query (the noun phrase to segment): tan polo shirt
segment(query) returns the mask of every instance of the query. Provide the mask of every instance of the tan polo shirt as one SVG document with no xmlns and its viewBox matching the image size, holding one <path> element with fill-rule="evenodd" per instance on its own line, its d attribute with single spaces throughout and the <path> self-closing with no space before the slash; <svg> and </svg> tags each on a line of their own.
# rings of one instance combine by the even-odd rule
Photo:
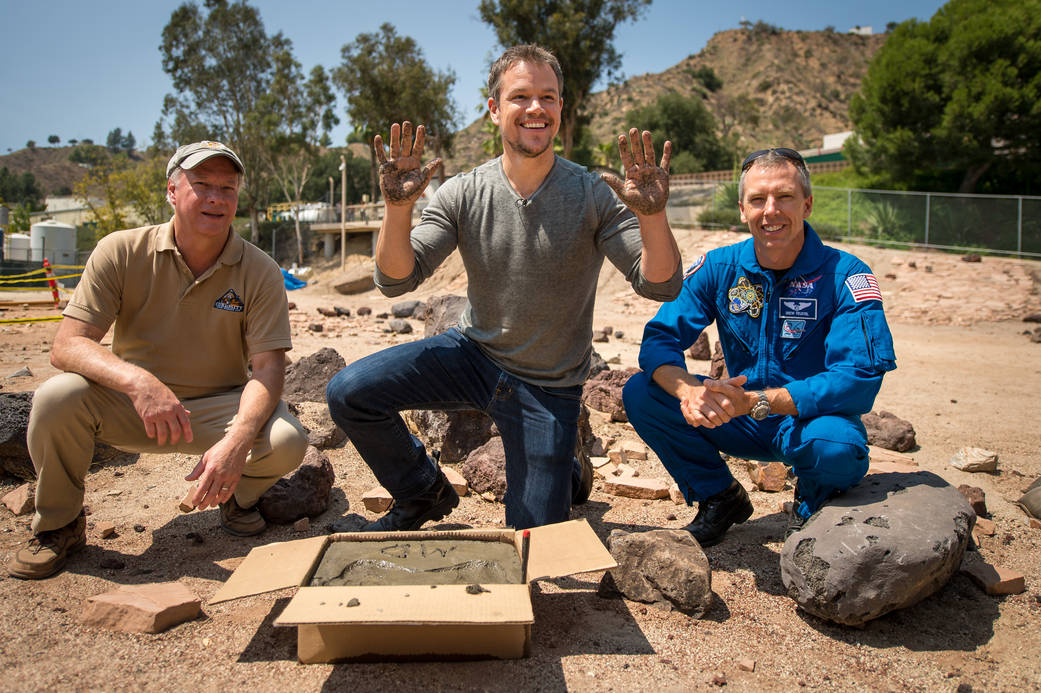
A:
<svg viewBox="0 0 1041 693">
<path fill-rule="evenodd" d="M 251 354 L 292 348 L 286 294 L 280 268 L 268 255 L 233 232 L 216 263 L 196 280 L 174 242 L 173 221 L 164 224 L 116 232 L 103 238 L 89 257 L 81 279 L 64 314 L 106 331 L 115 322 L 112 350 L 118 357 L 148 370 L 182 399 L 202 396 L 242 386 L 248 379 L 247 364 Z"/>
</svg>

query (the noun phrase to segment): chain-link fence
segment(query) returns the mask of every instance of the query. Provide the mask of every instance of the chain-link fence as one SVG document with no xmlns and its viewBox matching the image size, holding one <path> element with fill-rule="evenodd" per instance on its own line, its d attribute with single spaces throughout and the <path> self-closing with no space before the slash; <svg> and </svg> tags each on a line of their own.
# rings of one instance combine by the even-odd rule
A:
<svg viewBox="0 0 1041 693">
<path fill-rule="evenodd" d="M 1041 257 L 1041 196 L 971 195 L 854 189 L 814 186 L 814 209 L 809 221 L 823 238 L 899 246 L 910 246 L 1006 254 L 1024 257 Z M 704 205 L 696 215 L 709 226 L 730 225 L 729 213 L 736 217 L 736 183 L 715 183 L 709 201 L 702 195 L 699 200 Z M 697 204 L 692 194 L 689 204 Z"/>
</svg>

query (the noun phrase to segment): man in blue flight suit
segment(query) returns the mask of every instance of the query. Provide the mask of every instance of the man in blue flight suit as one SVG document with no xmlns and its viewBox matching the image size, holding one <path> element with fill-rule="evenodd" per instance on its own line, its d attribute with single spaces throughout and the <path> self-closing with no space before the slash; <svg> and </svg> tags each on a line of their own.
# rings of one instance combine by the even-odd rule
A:
<svg viewBox="0 0 1041 693">
<path fill-rule="evenodd" d="M 739 209 L 753 239 L 712 251 L 696 260 L 686 273 L 680 297 L 662 307 L 645 328 L 639 361 L 642 371 L 631 378 L 623 391 L 628 418 L 677 482 L 688 503 L 699 501 L 698 513 L 687 528 L 704 548 L 719 543 L 731 525 L 748 520 L 754 509 L 743 487 L 735 481 L 719 452 L 746 459 L 779 460 L 793 467 L 798 480 L 787 534 L 797 531 L 829 498 L 859 482 L 868 469 L 868 452 L 861 414 L 870 411 L 885 372 L 895 368 L 895 354 L 877 282 L 868 267 L 853 255 L 825 246 L 806 220 L 813 209 L 809 173 L 801 156 L 792 149 L 778 148 L 754 152 L 744 161 L 739 185 Z M 714 320 L 731 377 L 717 381 L 687 372 L 683 353 Z"/>
</svg>

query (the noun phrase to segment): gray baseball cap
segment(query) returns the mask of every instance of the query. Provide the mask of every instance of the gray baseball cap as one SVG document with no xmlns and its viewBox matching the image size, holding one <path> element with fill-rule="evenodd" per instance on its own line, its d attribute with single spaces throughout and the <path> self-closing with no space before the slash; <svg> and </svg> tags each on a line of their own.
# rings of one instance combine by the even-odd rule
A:
<svg viewBox="0 0 1041 693">
<path fill-rule="evenodd" d="M 235 166 L 240 174 L 244 174 L 244 166 L 234 151 L 220 142 L 206 140 L 183 145 L 178 148 L 168 163 L 166 173 L 168 178 L 177 167 L 188 170 L 192 169 L 213 156 L 223 156 L 229 159 Z"/>
</svg>

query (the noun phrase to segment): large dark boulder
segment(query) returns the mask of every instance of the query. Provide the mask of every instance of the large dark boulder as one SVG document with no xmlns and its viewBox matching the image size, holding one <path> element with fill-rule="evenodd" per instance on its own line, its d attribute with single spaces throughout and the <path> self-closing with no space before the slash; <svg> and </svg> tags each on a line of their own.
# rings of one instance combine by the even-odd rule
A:
<svg viewBox="0 0 1041 693">
<path fill-rule="evenodd" d="M 625 384 L 631 376 L 640 371 L 634 367 L 622 370 L 606 370 L 587 380 L 583 388 L 582 401 L 591 408 L 610 415 L 611 421 L 622 422 L 628 421 L 622 400 L 622 391 Z"/>
<path fill-rule="evenodd" d="M 959 491 L 931 472 L 921 472 L 870 474 L 853 488 L 831 501 L 785 541 L 781 553 L 781 577 L 788 594 L 806 611 L 824 619 L 856 627 L 896 609 L 910 606 L 941 589 L 959 567 L 977 516 Z"/>
<path fill-rule="evenodd" d="M 33 395 L 33 392 L 15 392 L 11 393 L 0 393 L 0 471 L 28 481 L 35 481 L 36 475 L 27 447 L 26 434 Z"/>
<path fill-rule="evenodd" d="M 260 497 L 259 510 L 266 520 L 278 524 L 289 524 L 304 517 L 315 517 L 327 509 L 335 476 L 333 468 L 328 458 L 314 447 L 309 446 L 300 467 L 290 475 L 279 480 Z"/>
<path fill-rule="evenodd" d="M 324 347 L 318 351 L 301 359 L 287 367 L 282 397 L 289 402 L 326 402 L 325 389 L 332 377 L 347 365 L 345 361 L 333 348 Z"/>
</svg>

